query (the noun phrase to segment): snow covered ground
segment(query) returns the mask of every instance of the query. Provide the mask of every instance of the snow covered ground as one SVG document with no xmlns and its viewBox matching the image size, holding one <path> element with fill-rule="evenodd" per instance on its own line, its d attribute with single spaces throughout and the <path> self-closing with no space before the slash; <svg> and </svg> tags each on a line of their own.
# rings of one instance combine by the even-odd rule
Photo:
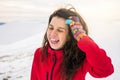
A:
<svg viewBox="0 0 120 80">
<path fill-rule="evenodd" d="M 0 26 L 0 35 L 1 33 L 0 37 L 2 37 L 0 41 L 1 45 L 0 43 L 0 80 L 5 80 L 3 79 L 8 80 L 6 79 L 11 80 L 29 80 L 31 67 L 33 58 L 33 54 L 36 48 L 40 47 L 41 46 L 43 34 L 45 31 L 44 25 L 40 24 L 39 22 L 34 24 L 32 23 L 34 22 L 26 22 L 28 23 L 21 22 L 17 22 L 15 23 L 8 23 L 4 25 Z M 15 28 L 17 25 L 18 27 L 18 28 Z M 25 24 L 26 24 L 26 26 L 22 25 Z M 14 33 L 15 33 L 16 31 L 16 34 L 11 34 Z M 33 24 L 31 27 L 31 23 Z M 19 28 L 20 27 L 22 27 L 23 28 Z M 22 34 L 19 33 L 23 32 L 22 33 Z M 11 29 L 8 28 L 10 27 Z M 3 40 L 4 38 L 4 42 Z M 13 32 L 10 32 L 11 31 Z"/>
<path fill-rule="evenodd" d="M 3 80 L 3 78 L 8 78 L 8 80 L 29 80 L 29 76 L 32 62 L 33 54 L 36 48 L 40 46 L 40 42 L 38 41 L 40 37 L 38 34 L 37 37 L 36 35 L 33 39 L 33 37 L 19 42 L 17 42 L 14 44 L 9 45 L 5 46 L 0 46 L 0 80 Z"/>
</svg>

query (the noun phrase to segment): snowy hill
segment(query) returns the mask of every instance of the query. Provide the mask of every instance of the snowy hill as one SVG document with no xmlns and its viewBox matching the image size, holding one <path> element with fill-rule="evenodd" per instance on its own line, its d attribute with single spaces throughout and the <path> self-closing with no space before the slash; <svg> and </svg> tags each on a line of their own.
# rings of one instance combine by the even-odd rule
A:
<svg viewBox="0 0 120 80">
<path fill-rule="evenodd" d="M 8 78 L 8 80 L 29 80 L 30 75 L 30 71 L 33 57 L 33 54 L 36 48 L 41 46 L 40 43 L 41 45 L 40 35 L 35 35 L 37 36 L 34 36 L 30 38 L 16 43 L 6 46 L 0 46 L 0 55 L 1 53 L 0 58 L 0 80 L 3 80 L 3 78 Z"/>
<path fill-rule="evenodd" d="M 40 47 L 42 42 L 43 36 L 44 33 L 46 29 L 45 25 L 40 23 L 40 22 L 33 21 L 27 22 L 21 22 L 17 21 L 15 22 L 8 23 L 4 25 L 3 24 L 0 28 L 0 59 L 0 80 L 29 80 L 31 68 L 33 57 L 34 52 L 36 48 Z"/>
<path fill-rule="evenodd" d="M 37 20 L 26 20 L 24 19 L 22 20 L 9 22 L 3 25 L 1 25 L 0 30 L 0 45 L 3 44 L 4 45 L 5 44 L 9 44 L 14 43 L 20 40 L 22 40 L 35 35 L 37 34 L 41 34 L 42 32 L 41 31 L 47 30 L 45 29 L 46 27 L 45 23 L 47 23 L 44 21 L 48 21 L 47 20 L 40 18 L 42 19 L 35 21 Z"/>
</svg>

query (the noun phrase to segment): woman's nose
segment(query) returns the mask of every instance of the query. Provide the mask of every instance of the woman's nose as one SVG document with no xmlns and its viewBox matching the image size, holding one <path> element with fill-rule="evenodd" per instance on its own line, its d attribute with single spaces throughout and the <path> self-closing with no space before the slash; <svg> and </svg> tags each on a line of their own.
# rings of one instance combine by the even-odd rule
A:
<svg viewBox="0 0 120 80">
<path fill-rule="evenodd" d="M 52 30 L 50 34 L 52 37 L 56 37 L 57 36 L 57 32 L 54 30 L 53 31 Z"/>
</svg>

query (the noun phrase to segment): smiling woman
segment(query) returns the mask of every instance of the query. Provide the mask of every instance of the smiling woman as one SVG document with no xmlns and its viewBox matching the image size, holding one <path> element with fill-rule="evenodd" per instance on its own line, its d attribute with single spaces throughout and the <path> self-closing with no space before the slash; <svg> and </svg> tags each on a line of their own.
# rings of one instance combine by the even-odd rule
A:
<svg viewBox="0 0 120 80">
<path fill-rule="evenodd" d="M 85 80 L 86 73 L 89 72 L 93 77 L 100 78 L 106 77 L 112 74 L 114 71 L 113 65 L 112 65 L 110 57 L 107 56 L 105 50 L 98 47 L 98 46 L 88 35 L 88 29 L 86 24 L 82 17 L 76 12 L 75 8 L 65 9 L 67 8 L 60 8 L 52 13 L 49 18 L 47 31 L 46 32 L 44 36 L 43 42 L 43 46 L 40 48 L 36 49 L 33 62 L 31 74 L 31 80 Z"/>
</svg>

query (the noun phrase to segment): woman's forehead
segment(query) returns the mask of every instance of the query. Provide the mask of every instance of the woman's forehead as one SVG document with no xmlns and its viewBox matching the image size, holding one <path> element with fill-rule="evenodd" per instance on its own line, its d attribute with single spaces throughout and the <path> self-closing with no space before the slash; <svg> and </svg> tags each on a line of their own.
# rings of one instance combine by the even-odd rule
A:
<svg viewBox="0 0 120 80">
<path fill-rule="evenodd" d="M 67 25 L 65 23 L 65 19 L 60 17 L 53 17 L 50 23 L 50 25 L 54 26 L 53 27 L 66 28 L 68 27 L 66 27 Z"/>
</svg>

